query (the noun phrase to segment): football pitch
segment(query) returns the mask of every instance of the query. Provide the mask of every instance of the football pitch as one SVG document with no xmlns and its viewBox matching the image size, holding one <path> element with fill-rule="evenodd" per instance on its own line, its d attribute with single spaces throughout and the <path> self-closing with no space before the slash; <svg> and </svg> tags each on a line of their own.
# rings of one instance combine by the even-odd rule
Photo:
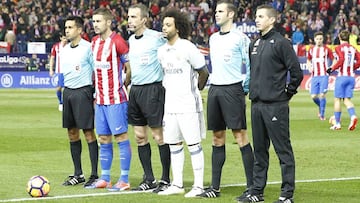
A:
<svg viewBox="0 0 360 203">
<path fill-rule="evenodd" d="M 245 189 L 245 180 L 240 151 L 229 130 L 227 134 L 226 159 L 222 175 L 221 197 L 213 199 L 186 198 L 182 195 L 168 196 L 160 196 L 150 193 L 118 192 L 111 192 L 101 189 L 95 190 L 85 189 L 81 186 L 66 187 L 61 185 L 65 178 L 73 173 L 73 169 L 66 130 L 62 128 L 61 112 L 57 111 L 57 101 L 54 89 L 0 89 L 0 184 L 0 202 L 27 202 L 31 201 L 50 202 L 150 202 L 184 202 L 188 203 L 197 202 L 237 202 L 233 199 Z M 348 131 L 349 116 L 344 106 L 342 116 L 342 131 L 330 131 L 328 121 L 320 121 L 317 117 L 317 109 L 307 91 L 301 91 L 290 101 L 291 138 L 296 160 L 296 189 L 294 198 L 295 202 L 328 202 L 360 202 L 360 125 L 353 131 Z M 279 196 L 281 180 L 279 162 L 272 147 L 270 153 L 270 165 L 268 175 L 268 184 L 265 190 L 265 202 L 274 202 Z M 48 178 L 51 184 L 51 190 L 47 198 L 32 198 L 25 192 L 27 180 L 34 175 L 42 175 Z M 130 172 L 130 182 L 134 188 L 141 182 L 143 172 L 139 161 L 136 145 L 131 127 L 128 128 L 132 146 L 132 162 Z M 209 185 L 211 180 L 211 164 L 212 136 L 208 130 L 207 137 L 202 143 L 205 156 L 205 170 L 204 183 L 205 187 Z M 184 184 L 186 191 L 190 190 L 193 179 L 190 158 L 187 149 L 184 172 Z M 160 178 L 161 168 L 157 147 L 151 139 L 153 168 L 155 177 Z M 82 162 L 83 168 L 86 178 L 90 175 L 90 167 L 87 143 L 81 134 L 83 147 Z M 114 157 L 111 174 L 114 183 L 119 176 L 119 160 L 118 149 L 115 144 Z M 326 113 L 326 119 L 333 114 L 333 92 L 329 92 Z M 353 99 L 358 116 L 360 116 L 360 92 L 356 92 Z M 250 111 L 250 101 L 247 106 L 249 136 L 251 140 Z M 203 98 L 206 102 L 207 90 L 203 91 Z"/>
</svg>

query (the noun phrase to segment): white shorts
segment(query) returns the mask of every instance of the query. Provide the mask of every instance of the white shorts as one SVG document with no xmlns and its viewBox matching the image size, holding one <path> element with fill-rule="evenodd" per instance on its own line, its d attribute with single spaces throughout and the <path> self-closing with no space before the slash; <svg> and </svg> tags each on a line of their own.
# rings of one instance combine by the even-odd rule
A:
<svg viewBox="0 0 360 203">
<path fill-rule="evenodd" d="M 164 142 L 168 144 L 174 144 L 185 141 L 186 144 L 189 145 L 200 143 L 202 138 L 205 139 L 206 136 L 205 123 L 203 112 L 198 112 L 194 113 L 165 113 L 163 118 L 164 124 L 163 130 L 164 138 Z"/>
</svg>

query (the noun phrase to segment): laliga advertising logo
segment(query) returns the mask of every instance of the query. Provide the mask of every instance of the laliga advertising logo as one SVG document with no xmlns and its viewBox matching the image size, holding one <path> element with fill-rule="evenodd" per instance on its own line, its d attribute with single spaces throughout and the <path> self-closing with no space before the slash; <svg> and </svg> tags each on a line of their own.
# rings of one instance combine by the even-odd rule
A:
<svg viewBox="0 0 360 203">
<path fill-rule="evenodd" d="M 2 86 L 6 88 L 11 87 L 13 83 L 13 79 L 11 75 L 9 74 L 3 74 L 1 77 L 1 81 L 0 81 Z"/>
</svg>

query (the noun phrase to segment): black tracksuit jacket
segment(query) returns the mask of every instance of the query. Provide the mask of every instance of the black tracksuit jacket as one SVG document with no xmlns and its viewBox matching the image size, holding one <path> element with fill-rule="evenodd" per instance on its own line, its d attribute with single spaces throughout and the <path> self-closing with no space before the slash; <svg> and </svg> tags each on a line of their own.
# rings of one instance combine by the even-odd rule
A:
<svg viewBox="0 0 360 203">
<path fill-rule="evenodd" d="M 289 100 L 293 95 L 297 93 L 297 89 L 301 83 L 303 78 L 303 74 L 297 57 L 290 42 L 280 34 L 273 28 L 265 35 L 254 41 L 250 45 L 250 51 L 249 49 L 251 67 L 250 74 L 250 90 L 249 97 L 251 101 L 256 102 L 256 101 L 263 102 L 280 102 Z M 287 75 L 289 72 L 289 81 L 287 81 Z"/>
</svg>

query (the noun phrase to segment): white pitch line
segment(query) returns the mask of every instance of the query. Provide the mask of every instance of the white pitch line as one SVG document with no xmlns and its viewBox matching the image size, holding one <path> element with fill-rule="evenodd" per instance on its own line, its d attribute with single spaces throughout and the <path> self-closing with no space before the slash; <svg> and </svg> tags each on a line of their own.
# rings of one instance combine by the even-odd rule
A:
<svg viewBox="0 0 360 203">
<path fill-rule="evenodd" d="M 96 193 L 82 194 L 72 195 L 68 195 L 56 196 L 48 197 L 30 198 L 20 198 L 14 199 L 0 200 L 0 202 L 12 202 L 24 201 L 28 201 L 47 200 L 61 199 L 74 198 L 86 197 L 101 196 L 115 195 L 122 194 L 134 194 L 141 193 L 145 193 L 147 192 L 137 191 L 123 191 L 119 192 L 112 192 Z"/>
<path fill-rule="evenodd" d="M 106 196 L 112 195 L 127 194 L 132 194 L 143 193 L 145 192 L 137 191 L 122 191 L 120 192 L 115 192 L 97 193 L 83 194 L 71 195 L 55 196 L 51 197 L 35 198 L 22 198 L 10 199 L 0 200 L 0 202 L 13 202 L 32 201 L 44 200 L 65 199 L 76 198 L 85 197 Z M 355 180 L 360 180 L 360 177 L 350 177 L 346 178 L 335 178 L 323 179 L 303 180 L 297 180 L 296 183 L 301 183 L 322 182 L 336 181 Z M 224 185 L 221 185 L 221 187 L 231 187 L 246 186 L 246 184 L 228 184 Z M 272 181 L 274 182 L 270 182 L 266 183 L 269 185 L 274 184 L 281 184 L 281 181 Z"/>
<path fill-rule="evenodd" d="M 321 179 L 305 180 L 297 180 L 294 182 L 299 183 L 305 183 L 318 182 L 322 182 L 337 181 L 354 180 L 360 180 L 360 177 L 350 177 L 346 178 L 337 178 Z M 220 187 L 233 187 L 242 186 L 246 186 L 246 184 L 228 184 Z M 267 184 L 280 184 L 283 182 L 279 181 L 275 181 L 271 182 L 267 182 Z"/>
</svg>

